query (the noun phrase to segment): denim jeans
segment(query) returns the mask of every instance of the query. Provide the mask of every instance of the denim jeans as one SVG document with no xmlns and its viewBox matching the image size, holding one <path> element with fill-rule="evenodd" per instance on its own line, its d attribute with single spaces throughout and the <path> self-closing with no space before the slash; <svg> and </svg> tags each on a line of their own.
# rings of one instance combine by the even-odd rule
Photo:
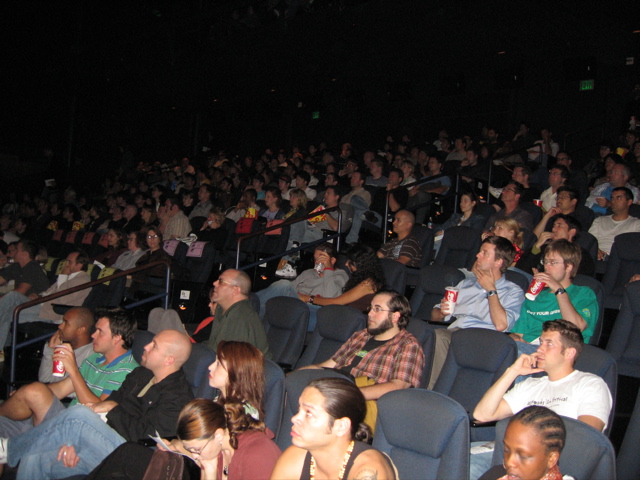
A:
<svg viewBox="0 0 640 480">
<path fill-rule="evenodd" d="M 101 461 L 126 440 L 110 427 L 95 413 L 83 405 L 74 405 L 58 415 L 50 421 L 43 423 L 22 435 L 9 440 L 7 462 L 11 467 L 20 463 L 17 476 L 18 480 L 48 479 L 63 478 L 73 475 L 85 475 L 91 472 Z M 59 450 L 63 445 L 73 445 L 80 460 L 77 466 L 72 469 L 64 466 L 57 458 Z"/>
<path fill-rule="evenodd" d="M 470 480 L 477 480 L 481 476 L 488 470 L 492 467 L 493 450 L 489 452 L 485 452 L 470 455 Z M 480 441 L 476 442 L 471 442 L 471 447 L 482 445 L 488 442 L 485 441 Z"/>
<path fill-rule="evenodd" d="M 260 300 L 260 318 L 264 317 L 266 307 L 266 303 L 269 299 L 282 296 L 298 298 L 298 294 L 293 287 L 291 281 L 282 279 L 275 282 L 265 289 L 256 292 L 256 294 Z"/>
<path fill-rule="evenodd" d="M 15 291 L 9 292 L 0 299 L 0 349 L 5 346 L 12 323 L 14 308 L 31 300 L 28 297 Z M 39 317 L 41 304 L 21 310 L 19 317 L 19 323 L 24 323 L 40 321 L 47 322 L 51 321 Z"/>
</svg>

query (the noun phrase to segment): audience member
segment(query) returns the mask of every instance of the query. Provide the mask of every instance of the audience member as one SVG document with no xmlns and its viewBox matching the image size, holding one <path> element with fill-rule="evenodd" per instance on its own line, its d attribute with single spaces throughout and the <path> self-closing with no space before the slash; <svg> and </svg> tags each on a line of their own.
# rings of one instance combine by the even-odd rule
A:
<svg viewBox="0 0 640 480">
<path fill-rule="evenodd" d="M 89 259 L 85 252 L 79 250 L 73 252 L 68 255 L 62 270 L 55 283 L 45 291 L 40 293 L 31 293 L 28 297 L 19 291 L 20 285 L 13 291 L 6 294 L 0 300 L 0 345 L 4 345 L 11 327 L 15 307 L 29 301 L 44 297 L 90 282 L 90 277 L 86 271 Z M 18 319 L 19 323 L 37 322 L 56 323 L 62 321 L 62 315 L 54 311 L 53 305 L 58 304 L 74 306 L 80 306 L 90 293 L 91 289 L 87 288 L 43 303 L 26 308 L 21 311 Z M 19 262 L 23 257 L 27 258 L 30 254 L 20 248 L 23 244 L 19 243 L 19 251 L 16 256 Z M 36 263 L 37 268 L 43 273 Z"/>
<path fill-rule="evenodd" d="M 4 447 L 1 453 L 0 462 L 15 466 L 19 464 L 18 477 L 23 478 L 54 479 L 74 475 L 85 475 L 92 471 L 102 460 L 120 445 L 128 441 L 136 441 L 149 435 L 175 436 L 179 411 L 194 397 L 182 368 L 191 353 L 191 342 L 187 336 L 175 330 L 164 330 L 156 335 L 144 349 L 142 364 L 127 376 L 120 389 L 112 393 L 106 400 L 86 405 L 76 405 L 25 433 L 9 440 L 1 438 L 0 442 Z M 106 422 L 102 420 L 106 414 Z"/>
<path fill-rule="evenodd" d="M 588 231 L 598 239 L 598 260 L 606 260 L 611 251 L 611 248 L 617 235 L 630 232 L 640 232 L 640 219 L 633 217 L 629 215 L 629 209 L 633 202 L 633 193 L 626 187 L 618 187 L 612 190 L 610 205 L 613 214 L 596 218 Z"/>
<path fill-rule="evenodd" d="M 534 279 L 544 282 L 545 287 L 534 300 L 525 298 L 519 318 L 511 330 L 511 336 L 517 341 L 518 349 L 521 353 L 531 353 L 537 350 L 540 343 L 540 336 L 542 332 L 542 326 L 545 321 L 554 319 L 559 316 L 569 322 L 573 323 L 583 334 L 584 342 L 588 343 L 594 331 L 599 313 L 599 308 L 595 293 L 590 287 L 574 285 L 573 280 L 581 261 L 581 247 L 564 239 L 552 241 L 546 248 L 544 255 L 544 271 L 535 274 Z"/>
<path fill-rule="evenodd" d="M 458 299 L 452 312 L 444 297 L 440 304 L 435 305 L 431 313 L 431 320 L 452 322 L 446 329 L 442 328 L 436 329 L 436 344 L 429 388 L 433 387 L 444 364 L 449 348 L 452 332 L 462 328 L 484 328 L 500 331 L 509 331 L 519 316 L 521 307 L 524 300 L 524 293 L 520 287 L 506 279 L 504 274 L 513 261 L 515 254 L 515 249 L 510 241 L 498 236 L 492 236 L 483 240 L 480 250 L 470 276 L 455 286 L 459 289 Z"/>
<path fill-rule="evenodd" d="M 93 342 L 93 351 L 79 367 L 72 344 L 59 344 L 54 347 L 53 360 L 61 361 L 68 373 L 68 377 L 59 382 L 46 384 L 37 382 L 22 387 L 0 406 L 0 437 L 13 438 L 59 415 L 65 408 L 61 400 L 75 392 L 75 398 L 70 405 L 92 403 L 104 400 L 113 392 L 118 389 L 129 373 L 138 366 L 131 353 L 130 349 L 136 329 L 135 320 L 121 309 L 105 309 L 96 311 L 97 322 L 96 331 L 92 334 Z"/>
<path fill-rule="evenodd" d="M 251 281 L 248 275 L 242 271 L 229 269 L 224 271 L 214 283 L 210 295 L 212 313 L 214 317 L 211 333 L 208 344 L 214 350 L 221 341 L 245 341 L 255 346 L 268 358 L 270 358 L 269 348 L 264 327 L 258 315 L 248 298 L 251 288 Z"/>
<path fill-rule="evenodd" d="M 378 258 L 389 258 L 411 267 L 419 267 L 421 262 L 423 253 L 419 241 L 415 235 L 411 233 L 415 222 L 415 216 L 410 212 L 406 210 L 400 210 L 395 214 L 395 218 L 393 222 L 393 230 L 397 237 L 383 245 L 377 252 Z"/>
</svg>

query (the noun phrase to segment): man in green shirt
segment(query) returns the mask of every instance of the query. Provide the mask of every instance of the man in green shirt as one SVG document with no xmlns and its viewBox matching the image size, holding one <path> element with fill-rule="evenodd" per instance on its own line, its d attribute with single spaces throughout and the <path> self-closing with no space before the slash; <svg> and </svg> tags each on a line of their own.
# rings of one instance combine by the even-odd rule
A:
<svg viewBox="0 0 640 480">
<path fill-rule="evenodd" d="M 62 362 L 69 377 L 57 383 L 47 384 L 36 382 L 21 388 L 5 402 L 0 405 L 0 437 L 13 437 L 57 415 L 64 407 L 60 400 L 75 392 L 77 397 L 70 404 L 80 403 L 84 404 L 102 401 L 119 388 L 128 374 L 138 366 L 132 355 L 130 350 L 136 329 L 136 320 L 128 313 L 121 308 L 97 309 L 94 316 L 98 319 L 92 337 L 94 354 L 90 355 L 79 368 L 76 364 L 74 351 L 68 343 L 56 347 L 53 360 Z"/>
<path fill-rule="evenodd" d="M 248 298 L 251 288 L 251 280 L 245 272 L 233 269 L 229 269 L 224 271 L 216 281 L 210 295 L 210 307 L 214 317 L 211 334 L 208 344 L 215 351 L 220 341 L 242 341 L 250 343 L 260 350 L 267 358 L 271 358 L 265 331 L 257 312 L 253 308 Z"/>
<path fill-rule="evenodd" d="M 588 287 L 573 285 L 572 281 L 580 264 L 582 255 L 580 245 L 561 239 L 553 242 L 546 248 L 544 260 L 544 272 L 537 272 L 533 278 L 542 281 L 547 285 L 534 300 L 526 298 L 522 306 L 520 316 L 513 327 L 511 335 L 517 342 L 519 352 L 529 354 L 535 352 L 539 345 L 539 338 L 542 332 L 543 323 L 548 320 L 552 320 L 561 318 L 572 323 L 580 329 L 585 343 L 588 343 L 593 333 L 600 312 L 595 293 Z"/>
</svg>

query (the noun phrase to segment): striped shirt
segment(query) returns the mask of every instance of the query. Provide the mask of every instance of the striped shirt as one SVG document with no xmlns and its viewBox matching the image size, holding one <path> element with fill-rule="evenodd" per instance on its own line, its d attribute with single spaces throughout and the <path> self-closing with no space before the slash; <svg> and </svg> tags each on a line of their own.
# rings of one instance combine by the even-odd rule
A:
<svg viewBox="0 0 640 480">
<path fill-rule="evenodd" d="M 397 261 L 401 256 L 407 256 L 410 260 L 407 264 L 407 266 L 414 267 L 419 267 L 422 259 L 422 253 L 420 244 L 417 238 L 412 234 L 410 234 L 402 240 L 395 239 L 390 241 L 381 247 L 379 251 L 383 256 L 383 258 L 389 258 Z"/>
<path fill-rule="evenodd" d="M 130 350 L 104 366 L 105 359 L 104 355 L 96 353 L 89 356 L 80 367 L 80 372 L 91 392 L 98 397 L 104 394 L 108 395 L 119 389 L 122 383 L 126 377 L 131 371 L 139 366 L 133 357 Z M 71 406 L 79 402 L 75 398 L 70 405 Z"/>
</svg>

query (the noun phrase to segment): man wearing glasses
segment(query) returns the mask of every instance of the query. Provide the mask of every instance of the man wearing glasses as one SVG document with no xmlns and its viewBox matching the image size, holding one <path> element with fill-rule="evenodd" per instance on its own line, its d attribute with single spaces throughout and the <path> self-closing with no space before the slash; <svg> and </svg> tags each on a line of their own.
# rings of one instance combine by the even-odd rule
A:
<svg viewBox="0 0 640 480">
<path fill-rule="evenodd" d="M 208 344 L 214 351 L 221 341 L 237 341 L 248 342 L 260 350 L 267 358 L 271 357 L 264 327 L 257 313 L 252 306 L 248 298 L 251 288 L 251 280 L 245 272 L 233 269 L 228 269 L 223 272 L 213 284 L 213 288 L 210 293 L 210 304 L 211 312 L 214 316 L 211 333 Z"/>
<path fill-rule="evenodd" d="M 543 204 L 542 207 L 544 211 L 547 211 L 556 205 L 557 191 L 560 187 L 564 186 L 570 177 L 570 173 L 566 166 L 558 164 L 550 169 L 548 178 L 549 188 L 542 192 L 540 198 Z"/>
<path fill-rule="evenodd" d="M 373 297 L 368 315 L 367 328 L 354 333 L 346 343 L 328 360 L 319 364 L 302 367 L 306 369 L 334 368 L 349 376 L 355 377 L 357 386 L 362 384 L 357 379 L 365 377 L 370 385 L 360 387 L 366 400 L 376 400 L 387 392 L 412 387 L 419 387 L 425 361 L 424 352 L 414 336 L 406 330 L 411 314 L 411 308 L 407 299 L 395 291 L 384 291 L 380 291 Z"/>
<path fill-rule="evenodd" d="M 553 242 L 546 247 L 544 259 L 544 272 L 539 272 L 534 275 L 534 279 L 541 280 L 546 286 L 538 296 L 533 300 L 526 298 L 522 306 L 519 318 L 511 330 L 511 337 L 516 340 L 519 352 L 530 354 L 538 349 L 544 321 L 560 318 L 567 320 L 576 326 L 582 333 L 584 342 L 588 343 L 593 334 L 599 313 L 599 308 L 595 294 L 589 287 L 573 285 L 572 280 L 576 274 L 581 261 L 582 255 L 580 246 L 565 239 L 561 239 Z"/>
</svg>

